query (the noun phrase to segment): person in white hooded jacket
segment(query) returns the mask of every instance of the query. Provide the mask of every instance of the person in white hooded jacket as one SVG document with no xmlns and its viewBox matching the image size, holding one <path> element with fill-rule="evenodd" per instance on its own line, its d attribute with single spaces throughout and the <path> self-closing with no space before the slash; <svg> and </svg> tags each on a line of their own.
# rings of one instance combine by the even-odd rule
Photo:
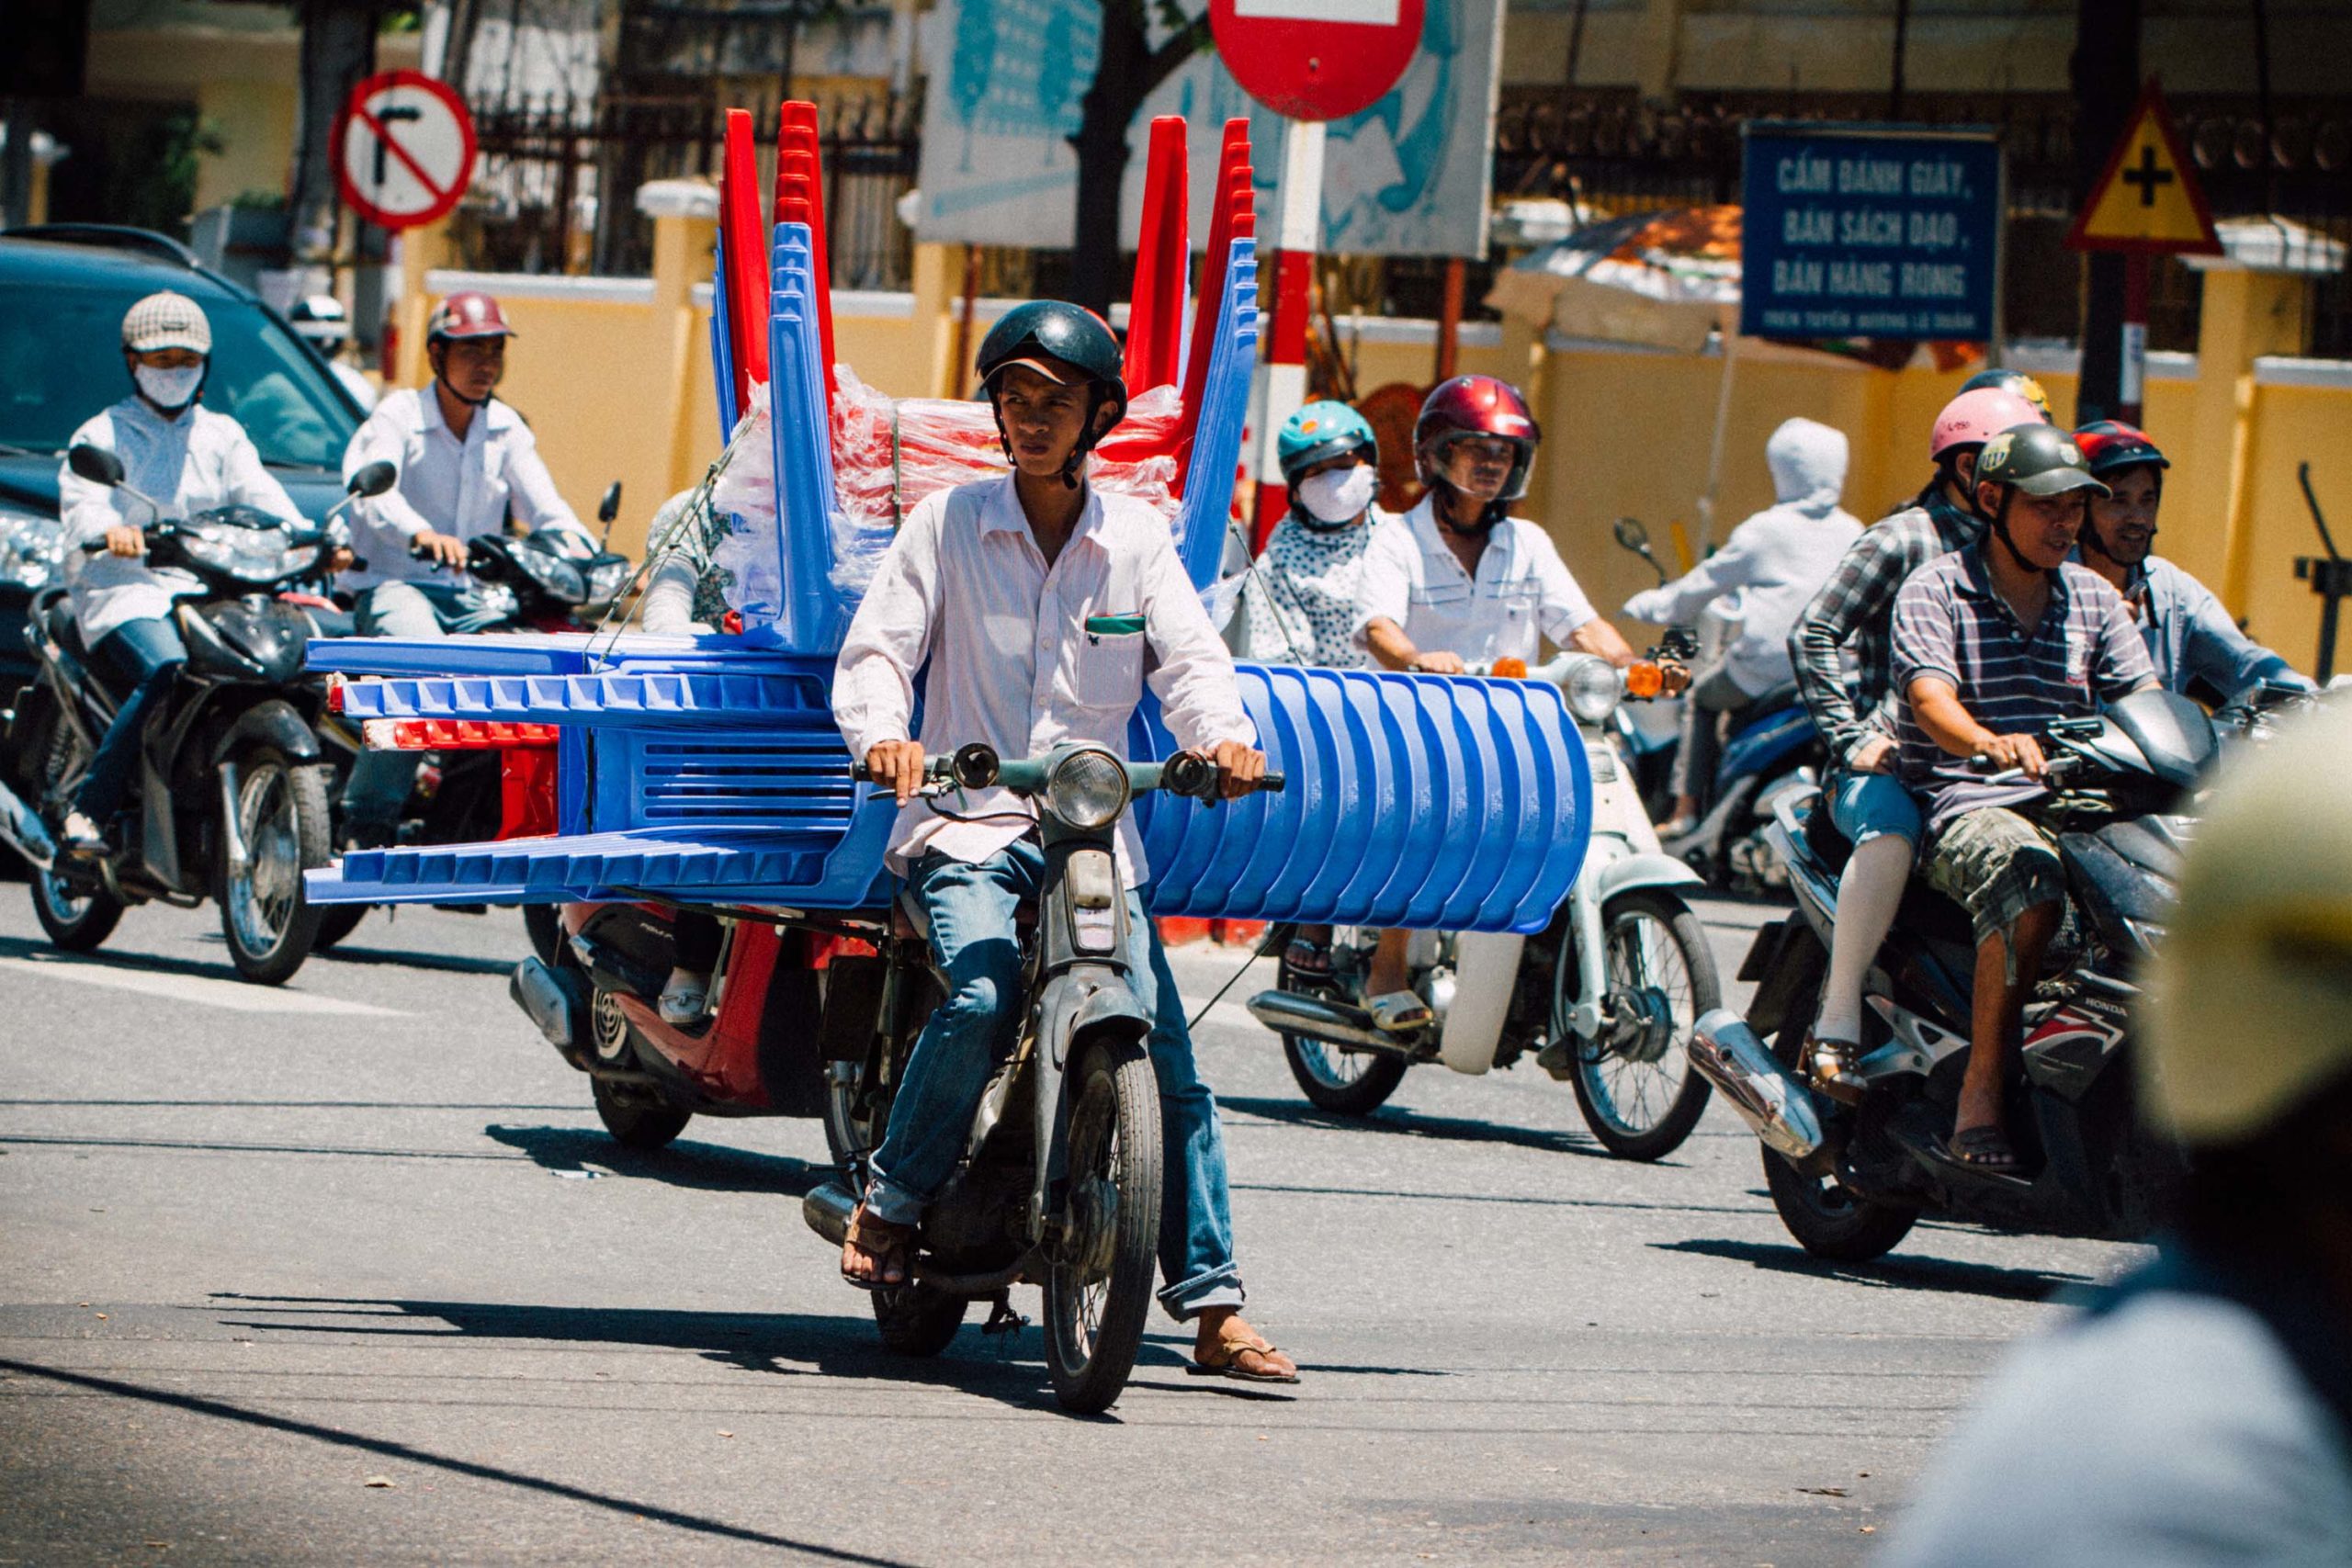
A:
<svg viewBox="0 0 2352 1568">
<path fill-rule="evenodd" d="M 1738 628 L 1718 657 L 1694 672 L 1684 708 L 1682 739 L 1671 781 L 1676 798 L 1672 819 L 1659 829 L 1668 838 L 1691 828 L 1720 754 L 1723 728 L 1756 699 L 1794 679 L 1787 637 L 1797 618 L 1860 532 L 1860 523 L 1839 506 L 1849 455 L 1848 437 L 1837 429 L 1800 417 L 1784 422 L 1767 441 L 1766 455 L 1779 501 L 1736 526 L 1723 547 L 1682 578 L 1630 598 L 1623 608 L 1627 617 L 1666 625 L 1688 624 L 1719 599 L 1718 614 Z"/>
</svg>

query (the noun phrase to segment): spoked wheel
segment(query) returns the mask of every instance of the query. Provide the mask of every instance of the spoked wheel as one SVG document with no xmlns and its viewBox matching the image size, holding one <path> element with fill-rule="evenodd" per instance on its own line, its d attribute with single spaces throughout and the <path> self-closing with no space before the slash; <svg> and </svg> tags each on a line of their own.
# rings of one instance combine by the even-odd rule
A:
<svg viewBox="0 0 2352 1568">
<path fill-rule="evenodd" d="M 1049 1244 L 1045 1294 L 1045 1340 L 1050 1379 L 1059 1404 L 1077 1414 L 1097 1414 L 1114 1403 L 1133 1369 L 1151 1299 L 1163 1189 L 1159 1109 L 1153 1073 L 1139 1043 L 1090 1046 L 1077 1061 L 1066 1088 L 1071 1105 L 1069 1153 L 1069 1193 L 1066 1229 Z"/>
<path fill-rule="evenodd" d="M 1915 1209 L 1872 1201 L 1847 1189 L 1837 1175 L 1813 1176 L 1800 1171 L 1768 1146 L 1760 1150 L 1768 1190 L 1785 1227 L 1809 1255 L 1834 1262 L 1864 1262 L 1879 1258 L 1901 1243 L 1919 1215 Z M 1818 1008 L 1815 1005 L 1793 1007 L 1774 1041 L 1774 1053 L 1784 1065 L 1803 1075 L 1800 1057 Z"/>
<path fill-rule="evenodd" d="M 331 858 L 326 767 L 296 764 L 275 748 L 258 747 L 241 754 L 234 807 L 245 854 L 243 865 L 231 865 L 225 852 L 215 855 L 214 894 L 232 961 L 243 976 L 262 984 L 279 985 L 297 972 L 311 950 L 322 913 L 303 897 L 302 872 L 326 865 Z"/>
<path fill-rule="evenodd" d="M 103 943 L 120 919 L 125 905 L 101 889 L 62 878 L 54 872 L 29 867 L 31 895 L 36 918 L 53 945 L 66 952 L 91 952 Z M 51 802 L 67 801 L 87 770 L 90 756 L 71 726 L 51 720 L 52 728 L 42 763 L 43 799 Z"/>
<path fill-rule="evenodd" d="M 1578 1045 L 1572 1081 L 1580 1110 L 1594 1137 L 1619 1157 L 1656 1161 L 1679 1146 L 1703 1112 L 1711 1088 L 1688 1062 L 1687 1046 L 1697 1018 L 1720 1004 L 1720 981 L 1700 920 L 1678 897 L 1660 889 L 1641 888 L 1620 894 L 1603 908 L 1609 1017 L 1599 1040 Z M 1577 987 L 1573 947 L 1564 945 L 1555 977 L 1555 1030 L 1566 1036 L 1566 1013 Z"/>
<path fill-rule="evenodd" d="M 1402 1080 L 1408 1063 L 1400 1057 L 1374 1052 L 1351 1051 L 1301 1036 L 1286 1033 L 1280 1036 L 1285 1059 L 1302 1091 L 1316 1108 L 1334 1114 L 1356 1116 L 1367 1115 L 1389 1099 Z M 1312 992 L 1325 988 L 1325 978 L 1302 976 L 1284 961 L 1278 968 L 1278 986 L 1284 991 Z"/>
</svg>

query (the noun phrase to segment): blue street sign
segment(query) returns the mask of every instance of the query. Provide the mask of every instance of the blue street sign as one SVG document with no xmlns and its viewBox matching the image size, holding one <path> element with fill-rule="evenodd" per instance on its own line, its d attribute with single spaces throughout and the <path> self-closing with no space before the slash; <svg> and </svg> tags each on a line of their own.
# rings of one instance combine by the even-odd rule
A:
<svg viewBox="0 0 2352 1568">
<path fill-rule="evenodd" d="M 1740 331 L 1762 338 L 1990 341 L 1995 336 L 2004 204 L 2001 150 L 1993 129 L 1755 121 L 1746 126 Z"/>
</svg>

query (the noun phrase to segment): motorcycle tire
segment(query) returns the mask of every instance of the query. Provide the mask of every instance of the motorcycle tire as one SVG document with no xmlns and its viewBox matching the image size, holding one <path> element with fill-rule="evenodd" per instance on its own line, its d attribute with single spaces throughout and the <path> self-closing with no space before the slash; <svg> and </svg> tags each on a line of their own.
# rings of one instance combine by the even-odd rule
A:
<svg viewBox="0 0 2352 1568">
<path fill-rule="evenodd" d="M 290 850 L 295 864 L 273 869 L 292 872 L 289 885 L 275 891 L 282 908 L 259 908 L 269 896 L 256 887 L 251 895 L 233 886 L 226 858 L 215 852 L 211 890 L 232 963 L 243 977 L 257 984 L 281 985 L 300 969 L 312 949 L 322 910 L 302 896 L 301 873 L 327 865 L 333 858 L 326 766 L 297 762 L 272 746 L 255 746 L 238 757 L 240 825 L 250 853 L 259 855 L 263 808 L 276 806 L 269 794 L 272 784 L 282 782 L 283 806 L 268 811 L 268 817 L 290 816 L 284 850 Z"/>
<path fill-rule="evenodd" d="M 364 905 L 336 905 L 321 909 L 318 927 L 311 944 L 311 952 L 318 953 L 329 951 L 351 935 L 363 921 L 373 906 Z"/>
<path fill-rule="evenodd" d="M 592 1078 L 592 1094 L 598 1117 L 616 1142 L 636 1152 L 652 1152 L 665 1147 L 680 1135 L 691 1119 L 691 1112 L 659 1103 L 648 1103 L 628 1097 L 603 1079 Z"/>
<path fill-rule="evenodd" d="M 1873 1260 L 1892 1250 L 1906 1236 L 1920 1216 L 1916 1209 L 1873 1201 L 1849 1191 L 1834 1177 L 1813 1177 L 1801 1172 L 1770 1147 L 1759 1148 L 1768 1191 L 1786 1229 L 1808 1255 L 1830 1262 L 1857 1263 Z M 1789 1068 L 1802 1072 L 1801 1055 L 1818 1008 L 1818 995 L 1793 1006 L 1773 1041 L 1774 1055 Z"/>
<path fill-rule="evenodd" d="M 1722 1003 L 1720 980 L 1702 922 L 1680 897 L 1663 888 L 1638 888 L 1612 897 L 1601 909 L 1612 990 L 1623 985 L 1630 954 L 1624 942 L 1645 925 L 1657 927 L 1676 956 L 1687 982 L 1688 997 L 1663 998 L 1675 1011 L 1673 1037 L 1659 1060 L 1679 1060 L 1682 1076 L 1652 1116 L 1647 1093 L 1639 1094 L 1644 1109 L 1632 1111 L 1625 1090 L 1629 1082 L 1646 1085 L 1660 1064 L 1628 1061 L 1620 1052 L 1576 1052 L 1571 1083 L 1588 1130 L 1613 1156 L 1653 1162 L 1677 1150 L 1699 1122 L 1711 1094 L 1711 1086 L 1690 1064 L 1687 1054 L 1690 1031 L 1698 1018 Z M 1573 994 L 1577 982 L 1573 944 L 1563 944 L 1555 978 L 1555 1018 L 1561 998 Z M 1612 1076 L 1612 1063 L 1627 1069 L 1623 1076 Z"/>
<path fill-rule="evenodd" d="M 919 1358 L 935 1357 L 946 1348 L 961 1326 L 969 1304 L 968 1299 L 934 1291 L 918 1285 L 894 1290 L 879 1290 L 870 1292 L 873 1309 L 884 1348 L 896 1354 Z"/>
<path fill-rule="evenodd" d="M 1069 1224 L 1062 1238 L 1049 1245 L 1044 1289 L 1044 1332 L 1048 1374 L 1058 1404 L 1074 1414 L 1100 1414 L 1117 1400 L 1132 1372 L 1152 1300 L 1164 1183 L 1159 1106 L 1154 1073 L 1140 1042 L 1093 1044 L 1080 1052 L 1065 1084 L 1069 1100 Z"/>
<path fill-rule="evenodd" d="M 99 948 L 120 921 L 125 906 L 101 890 L 80 896 L 62 883 L 54 873 L 34 869 L 31 875 L 30 889 L 35 917 L 52 945 L 63 952 L 85 953 Z"/>
<path fill-rule="evenodd" d="M 558 964 L 562 934 L 560 905 L 526 905 L 522 910 L 523 923 L 534 952 L 541 962 L 552 967 Z"/>
<path fill-rule="evenodd" d="M 1372 1052 L 1351 1052 L 1289 1033 L 1279 1035 L 1286 1064 L 1302 1092 L 1316 1108 L 1329 1113 L 1354 1117 L 1367 1116 L 1389 1099 L 1400 1084 L 1408 1065 L 1403 1058 Z M 1283 961 L 1278 967 L 1278 987 L 1285 991 L 1319 989 L 1324 982 L 1301 977 Z"/>
</svg>

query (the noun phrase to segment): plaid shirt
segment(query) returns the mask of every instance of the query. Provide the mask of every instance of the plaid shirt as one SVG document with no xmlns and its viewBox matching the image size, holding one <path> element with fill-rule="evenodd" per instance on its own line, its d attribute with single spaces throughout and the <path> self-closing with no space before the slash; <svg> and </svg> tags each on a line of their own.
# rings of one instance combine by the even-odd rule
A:
<svg viewBox="0 0 2352 1568">
<path fill-rule="evenodd" d="M 1788 641 L 1798 686 L 1836 764 L 1849 764 L 1858 749 L 1874 738 L 1894 738 L 1899 697 L 1891 679 L 1891 633 L 1896 595 L 1908 577 L 1933 559 L 1976 541 L 1983 529 L 1982 520 L 1951 503 L 1939 486 L 1931 486 L 1915 503 L 1864 530 L 1797 621 Z M 1855 671 L 1849 679 L 1840 652 L 1850 642 Z"/>
</svg>

